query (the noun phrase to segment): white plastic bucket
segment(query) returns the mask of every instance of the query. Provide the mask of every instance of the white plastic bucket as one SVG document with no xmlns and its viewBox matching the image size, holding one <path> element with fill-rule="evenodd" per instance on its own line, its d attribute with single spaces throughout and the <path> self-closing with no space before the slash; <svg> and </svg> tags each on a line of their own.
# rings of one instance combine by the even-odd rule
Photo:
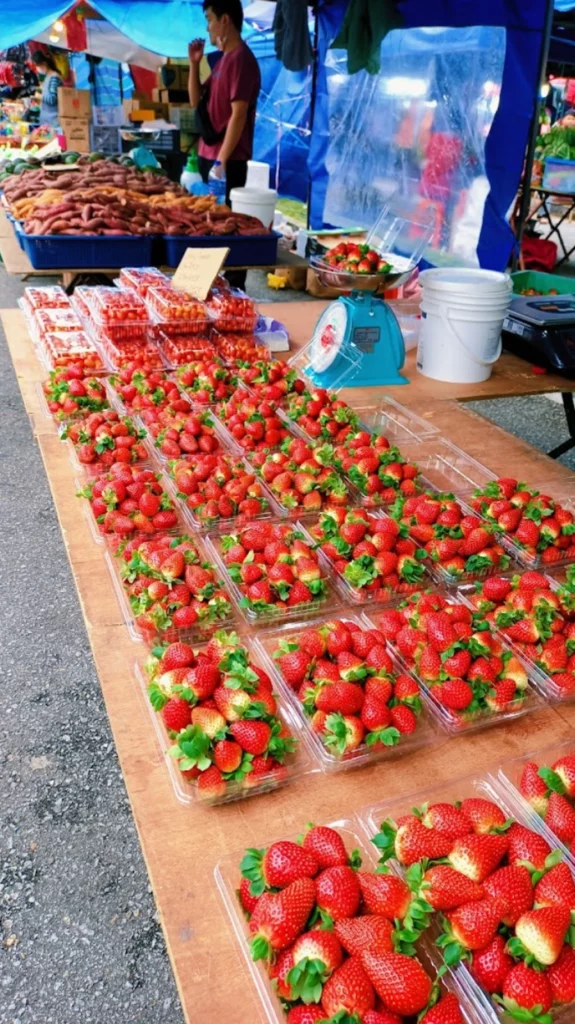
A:
<svg viewBox="0 0 575 1024">
<path fill-rule="evenodd" d="M 267 230 L 273 222 L 275 207 L 278 197 L 278 193 L 272 189 L 249 188 L 245 187 L 232 189 L 230 193 L 231 208 L 233 212 L 246 214 L 258 218 Z"/>
<path fill-rule="evenodd" d="M 422 272 L 419 277 L 422 288 L 421 307 L 422 315 L 418 346 L 417 367 L 424 376 L 451 383 L 477 383 L 489 379 L 494 364 L 501 354 L 501 331 L 512 289 L 509 275 L 487 270 L 439 268 Z"/>
</svg>

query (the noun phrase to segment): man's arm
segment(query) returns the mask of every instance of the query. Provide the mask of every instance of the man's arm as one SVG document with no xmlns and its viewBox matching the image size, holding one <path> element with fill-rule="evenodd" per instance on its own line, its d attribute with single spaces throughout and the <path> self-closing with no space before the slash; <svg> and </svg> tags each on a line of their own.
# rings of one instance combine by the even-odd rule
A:
<svg viewBox="0 0 575 1024">
<path fill-rule="evenodd" d="M 231 102 L 232 113 L 227 126 L 225 136 L 218 157 L 220 163 L 225 167 L 226 163 L 231 157 L 240 139 L 247 120 L 249 106 L 248 102 L 241 100 L 235 100 Z"/>
<path fill-rule="evenodd" d="M 190 69 L 188 81 L 188 88 L 190 104 L 193 108 L 197 107 L 199 103 L 201 94 L 200 75 L 200 63 L 202 59 L 204 50 L 204 44 L 201 39 L 197 39 L 188 45 L 188 52 L 190 63 Z"/>
</svg>

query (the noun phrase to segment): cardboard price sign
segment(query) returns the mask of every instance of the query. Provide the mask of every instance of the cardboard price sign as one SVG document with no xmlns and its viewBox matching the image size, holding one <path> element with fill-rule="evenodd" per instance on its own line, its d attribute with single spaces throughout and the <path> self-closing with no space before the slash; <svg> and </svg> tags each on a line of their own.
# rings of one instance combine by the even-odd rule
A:
<svg viewBox="0 0 575 1024">
<path fill-rule="evenodd" d="M 188 248 L 173 276 L 173 283 L 174 287 L 188 293 L 193 297 L 201 301 L 206 299 L 213 282 L 223 266 L 229 252 L 229 248 L 223 247 L 221 248 Z"/>
</svg>

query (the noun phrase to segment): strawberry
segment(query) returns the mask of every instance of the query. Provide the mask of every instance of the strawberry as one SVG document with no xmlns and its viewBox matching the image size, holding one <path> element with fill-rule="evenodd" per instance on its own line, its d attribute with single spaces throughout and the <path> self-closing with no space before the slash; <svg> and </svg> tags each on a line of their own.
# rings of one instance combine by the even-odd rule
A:
<svg viewBox="0 0 575 1024">
<path fill-rule="evenodd" d="M 432 1007 L 420 1018 L 420 1024 L 465 1024 L 458 999 L 453 993 L 447 993 Z"/>
<path fill-rule="evenodd" d="M 386 875 L 358 872 L 357 876 L 366 910 L 370 914 L 380 915 L 392 921 L 396 919 L 403 920 L 409 909 L 411 901 L 411 893 L 409 887 L 402 879 L 390 874 Z"/>
<path fill-rule="evenodd" d="M 503 602 L 512 589 L 511 581 L 504 577 L 494 576 L 489 578 L 482 584 L 481 591 L 483 598 L 487 601 L 499 603 Z"/>
<path fill-rule="evenodd" d="M 176 642 L 167 647 L 162 656 L 162 670 L 166 671 L 177 668 L 191 666 L 194 661 L 194 651 L 188 644 L 180 642 Z"/>
<path fill-rule="evenodd" d="M 453 839 L 457 839 L 470 833 L 471 827 L 468 820 L 458 807 L 449 803 L 439 803 L 422 807 L 420 812 L 422 821 L 425 826 L 433 829 Z"/>
<path fill-rule="evenodd" d="M 174 732 L 179 732 L 184 729 L 191 723 L 192 709 L 190 703 L 186 700 L 176 697 L 172 697 L 164 706 L 161 712 L 164 723 L 167 729 Z"/>
<path fill-rule="evenodd" d="M 469 707 L 472 703 L 474 698 L 474 694 L 470 685 L 465 681 L 461 679 L 448 679 L 438 685 L 433 687 L 433 694 L 436 700 L 445 707 L 453 711 L 462 711 Z"/>
<path fill-rule="evenodd" d="M 484 898 L 485 894 L 483 887 L 447 865 L 437 865 L 428 869 L 423 876 L 421 892 L 426 901 L 431 905 L 434 910 L 443 911 L 454 910 L 461 906 Z"/>
<path fill-rule="evenodd" d="M 271 959 L 272 953 L 285 949 L 293 944 L 296 938 L 302 933 L 315 902 L 315 882 L 309 878 L 297 880 L 278 893 L 265 892 L 259 899 L 250 921 L 249 928 L 254 937 L 251 943 L 251 952 L 254 959 Z"/>
<path fill-rule="evenodd" d="M 565 793 L 571 797 L 575 797 L 575 755 L 566 755 L 558 760 L 552 765 L 552 769 L 559 777 L 565 788 Z"/>
<path fill-rule="evenodd" d="M 324 727 L 316 729 L 316 731 L 324 732 L 324 741 L 327 747 L 337 755 L 342 756 L 358 748 L 364 740 L 365 730 L 362 722 L 354 715 L 345 716 L 338 713 L 333 713 L 324 718 Z M 325 712 L 317 711 L 313 717 L 312 723 L 316 723 L 316 716 L 325 716 Z"/>
<path fill-rule="evenodd" d="M 411 708 L 403 705 L 399 705 L 391 708 L 391 720 L 392 728 L 394 728 L 402 735 L 407 735 L 413 733 L 417 726 L 417 720 L 415 715 Z"/>
<path fill-rule="evenodd" d="M 225 795 L 226 789 L 226 783 L 220 771 L 216 765 L 212 765 L 206 770 L 201 772 L 197 779 L 197 794 L 199 799 L 216 800 Z"/>
<path fill-rule="evenodd" d="M 325 1013 L 320 1005 L 304 1005 L 302 1004 L 291 1008 L 288 1012 L 286 1020 L 288 1024 L 316 1024 L 316 1022 L 327 1021 Z"/>
<path fill-rule="evenodd" d="M 309 655 L 295 644 L 288 641 L 282 641 L 279 648 L 273 653 L 273 657 L 277 660 L 278 665 L 285 680 L 296 689 L 306 677 L 311 663 Z"/>
<path fill-rule="evenodd" d="M 312 854 L 320 868 L 325 868 L 346 865 L 349 859 L 344 843 L 338 832 L 326 826 L 316 826 L 312 825 L 303 837 L 303 847 Z"/>
<path fill-rule="evenodd" d="M 241 874 L 251 880 L 251 891 L 253 895 L 259 895 L 267 888 L 282 889 L 301 878 L 312 878 L 318 872 L 318 864 L 312 854 L 294 842 L 280 841 L 272 844 L 266 851 L 253 848 L 247 850 L 240 864 Z"/>
<path fill-rule="evenodd" d="M 234 721 L 230 727 L 230 731 L 235 739 L 246 753 L 254 755 L 261 755 L 266 751 L 271 737 L 271 728 L 266 722 L 255 720 Z"/>
<path fill-rule="evenodd" d="M 536 959 L 538 963 L 548 966 L 556 962 L 560 954 L 570 922 L 570 913 L 567 907 L 555 905 L 528 911 L 520 917 L 515 926 L 515 934 L 525 951 Z M 516 950 L 516 942 L 512 939 L 511 953 Z"/>
<path fill-rule="evenodd" d="M 482 949 L 492 941 L 501 922 L 502 909 L 504 905 L 500 899 L 488 897 L 481 900 L 466 904 L 447 914 L 447 919 L 449 923 L 449 931 L 439 939 L 438 944 L 443 947 L 445 962 L 452 967 L 461 957 L 465 955 L 465 951 Z"/>
<path fill-rule="evenodd" d="M 552 792 L 549 798 L 547 811 L 545 815 L 545 822 L 558 838 L 570 848 L 575 840 L 575 810 L 569 802 L 567 798 L 556 792 Z"/>
<path fill-rule="evenodd" d="M 250 890 L 250 881 L 246 878 L 242 878 L 238 892 L 238 896 L 243 909 L 247 916 L 251 916 L 258 902 L 258 897 L 253 895 Z"/>
<path fill-rule="evenodd" d="M 365 950 L 359 955 L 362 965 L 375 990 L 388 1009 L 403 1016 L 411 1016 L 417 1014 L 427 1006 L 431 995 L 432 983 L 423 968 L 416 959 L 399 953 L 376 953 L 371 950 Z"/>
<path fill-rule="evenodd" d="M 506 906 L 502 916 L 502 922 L 510 927 L 514 925 L 521 916 L 533 906 L 534 894 L 530 872 L 524 867 L 512 865 L 499 868 L 483 882 L 485 893 L 494 898 L 500 898 Z"/>
<path fill-rule="evenodd" d="M 291 950 L 293 966 L 287 975 L 286 980 L 294 997 L 301 998 L 304 1003 L 316 1003 L 321 998 L 323 986 L 327 980 L 342 964 L 343 956 L 342 947 L 335 933 L 325 930 L 316 929 L 304 933 L 297 938 Z"/>
<path fill-rule="evenodd" d="M 325 869 L 316 877 L 316 902 L 322 912 L 322 917 L 335 921 L 348 917 L 353 917 L 357 912 L 361 897 L 361 891 L 356 872 L 346 864 Z"/>
<path fill-rule="evenodd" d="M 522 1011 L 533 1011 L 538 1015 L 532 1018 L 536 1021 L 540 1019 L 542 1014 L 547 1014 L 553 1004 L 553 992 L 547 976 L 523 964 L 523 962 L 515 965 L 507 975 L 504 982 L 502 1004 L 509 1013 L 515 1016 Z"/>
<path fill-rule="evenodd" d="M 465 798 L 461 804 L 461 809 L 470 822 L 473 831 L 477 833 L 485 833 L 500 828 L 506 824 L 506 819 L 504 814 L 500 808 L 491 801 L 480 797 Z"/>
<path fill-rule="evenodd" d="M 452 646 L 456 639 L 451 622 L 450 618 L 444 611 L 427 615 L 426 625 L 428 640 L 434 650 L 440 653 L 445 651 Z"/>
<path fill-rule="evenodd" d="M 386 1009 L 382 1009 L 380 1010 L 370 1010 L 365 1013 L 363 1019 L 363 1024 L 402 1024 L 401 1018 L 396 1014 Z"/>
<path fill-rule="evenodd" d="M 496 935 L 483 949 L 474 951 L 470 965 L 471 972 L 477 982 L 490 994 L 501 993 L 505 978 L 515 963 L 512 958 L 506 951 L 506 942 L 502 935 Z"/>
<path fill-rule="evenodd" d="M 536 885 L 534 892 L 534 901 L 537 906 L 565 906 L 571 911 L 575 911 L 575 882 L 572 874 L 566 863 L 560 862 L 546 871 Z"/>
<path fill-rule="evenodd" d="M 317 709 L 327 712 L 336 712 L 346 715 L 352 715 L 361 711 L 365 698 L 363 690 L 356 684 L 342 680 L 336 683 L 326 685 L 320 689 L 315 701 Z"/>
<path fill-rule="evenodd" d="M 323 988 L 321 1003 L 324 1010 L 331 1018 L 341 1013 L 347 1014 L 354 1019 L 363 1019 L 365 1013 L 375 1007 L 375 994 L 371 983 L 362 965 L 361 958 L 356 956 L 350 956 L 332 975 Z"/>
<path fill-rule="evenodd" d="M 551 853 L 551 848 L 545 839 L 537 833 L 515 821 L 507 831 L 506 836 L 508 840 L 508 864 L 523 864 L 533 871 L 540 871 L 545 868 L 547 859 Z"/>
<path fill-rule="evenodd" d="M 547 786 L 540 775 L 538 767 L 535 762 L 528 762 L 524 765 L 519 782 L 519 788 L 521 793 L 539 815 L 544 816 L 546 812 L 548 803 L 548 790 Z"/>
<path fill-rule="evenodd" d="M 359 954 L 365 950 L 370 949 L 375 952 L 392 952 L 394 948 L 393 941 L 393 925 L 388 918 L 375 914 L 368 914 L 364 916 L 342 919 L 335 922 L 335 932 L 343 947 L 349 955 Z"/>
<path fill-rule="evenodd" d="M 546 973 L 553 995 L 553 1001 L 558 1004 L 567 1004 L 575 1000 L 575 952 L 571 946 L 565 945 L 556 961 Z"/>
<path fill-rule="evenodd" d="M 462 838 L 456 841 L 448 855 L 448 859 L 452 867 L 474 881 L 480 883 L 484 881 L 498 865 L 505 855 L 509 844 L 507 835 L 473 834 Z"/>
<path fill-rule="evenodd" d="M 380 860 L 384 862 L 391 857 L 395 857 L 400 863 L 408 866 L 416 863 L 425 857 L 431 860 L 445 858 L 451 851 L 454 843 L 450 838 L 425 827 L 416 816 L 409 816 L 398 826 L 390 818 L 382 824 L 380 832 L 374 837 L 373 842 L 381 853 Z"/>
</svg>

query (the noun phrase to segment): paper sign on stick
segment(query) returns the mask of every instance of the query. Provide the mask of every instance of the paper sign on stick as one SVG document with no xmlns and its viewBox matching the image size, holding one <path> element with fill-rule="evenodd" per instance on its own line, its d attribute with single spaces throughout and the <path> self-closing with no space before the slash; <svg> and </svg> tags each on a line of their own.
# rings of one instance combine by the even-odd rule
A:
<svg viewBox="0 0 575 1024">
<path fill-rule="evenodd" d="M 175 288 L 180 289 L 188 293 L 193 297 L 201 301 L 206 299 L 213 282 L 223 266 L 230 250 L 225 247 L 220 248 L 188 248 L 175 272 L 172 282 Z"/>
</svg>

